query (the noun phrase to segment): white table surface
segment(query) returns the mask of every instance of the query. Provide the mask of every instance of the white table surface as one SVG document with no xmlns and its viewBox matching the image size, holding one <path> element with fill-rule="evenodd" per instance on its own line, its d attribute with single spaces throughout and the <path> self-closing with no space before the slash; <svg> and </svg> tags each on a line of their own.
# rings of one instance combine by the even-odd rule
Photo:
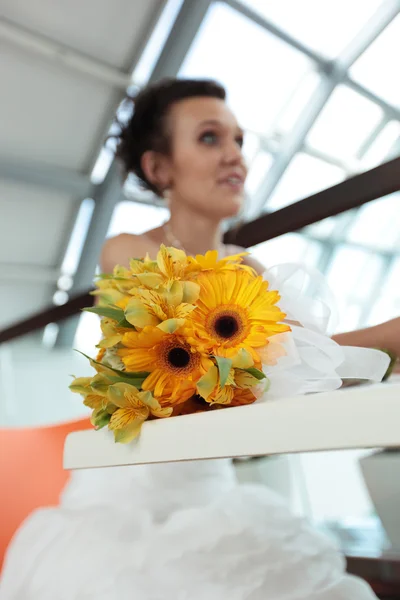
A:
<svg viewBox="0 0 400 600">
<path fill-rule="evenodd" d="M 251 405 L 146 422 L 138 439 L 126 445 L 114 443 L 113 433 L 104 428 L 100 431 L 89 430 L 72 433 L 67 437 L 64 450 L 64 469 L 70 469 L 168 462 L 201 459 L 279 454 L 301 452 L 357 448 L 400 447 L 400 383 L 395 381 L 390 383 L 368 385 L 346 388 L 338 391 L 257 402 Z"/>
</svg>

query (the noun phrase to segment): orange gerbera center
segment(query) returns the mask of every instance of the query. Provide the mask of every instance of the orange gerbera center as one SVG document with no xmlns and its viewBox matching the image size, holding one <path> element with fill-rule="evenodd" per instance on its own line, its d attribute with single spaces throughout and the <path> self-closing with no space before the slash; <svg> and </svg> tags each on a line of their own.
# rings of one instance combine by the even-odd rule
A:
<svg viewBox="0 0 400 600">
<path fill-rule="evenodd" d="M 205 323 L 205 328 L 208 334 L 225 345 L 235 345 L 243 341 L 249 333 L 249 318 L 246 310 L 238 306 L 223 305 L 216 308 L 207 315 Z"/>
<path fill-rule="evenodd" d="M 190 374 L 193 370 L 198 368 L 200 363 L 200 354 L 192 352 L 190 345 L 175 336 L 169 336 L 159 344 L 156 351 L 158 362 L 158 367 L 176 375 L 184 377 L 184 376 Z"/>
</svg>

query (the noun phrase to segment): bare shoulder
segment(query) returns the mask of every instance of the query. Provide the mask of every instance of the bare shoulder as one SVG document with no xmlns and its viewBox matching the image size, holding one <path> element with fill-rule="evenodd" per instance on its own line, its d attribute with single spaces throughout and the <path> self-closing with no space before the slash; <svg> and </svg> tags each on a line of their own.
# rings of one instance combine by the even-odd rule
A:
<svg viewBox="0 0 400 600">
<path fill-rule="evenodd" d="M 263 264 L 250 254 L 244 258 L 243 263 L 253 268 L 258 274 L 262 274 L 266 271 L 266 267 Z M 233 245 L 227 245 L 226 248 L 228 254 L 235 254 L 248 251 L 247 249 L 239 246 Z"/>
<path fill-rule="evenodd" d="M 128 266 L 131 258 L 143 258 L 147 252 L 152 252 L 148 238 L 144 235 L 136 235 L 123 233 L 106 240 L 102 249 L 100 261 L 101 271 L 107 273 L 112 272 L 114 266 L 118 264 L 124 266 Z"/>
</svg>

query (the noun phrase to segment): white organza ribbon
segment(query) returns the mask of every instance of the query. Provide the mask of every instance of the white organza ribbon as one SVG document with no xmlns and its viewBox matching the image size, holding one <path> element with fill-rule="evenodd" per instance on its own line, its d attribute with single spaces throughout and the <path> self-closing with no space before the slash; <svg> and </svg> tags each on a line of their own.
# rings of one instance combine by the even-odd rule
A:
<svg viewBox="0 0 400 600">
<path fill-rule="evenodd" d="M 275 266 L 266 272 L 264 277 L 269 283 L 270 290 L 277 289 L 281 296 L 279 306 L 287 315 L 287 320 L 296 322 L 296 325 L 291 324 L 292 332 L 274 336 L 273 340 L 281 344 L 285 350 L 285 356 L 278 359 L 276 365 L 264 365 L 263 368 L 271 383 L 268 396 L 282 396 L 335 390 L 341 387 L 343 379 L 359 379 L 377 382 L 381 381 L 389 365 L 390 359 L 387 354 L 374 349 L 340 346 L 328 336 L 328 331 L 334 331 L 338 320 L 334 296 L 322 274 L 315 269 L 294 262 Z"/>
</svg>

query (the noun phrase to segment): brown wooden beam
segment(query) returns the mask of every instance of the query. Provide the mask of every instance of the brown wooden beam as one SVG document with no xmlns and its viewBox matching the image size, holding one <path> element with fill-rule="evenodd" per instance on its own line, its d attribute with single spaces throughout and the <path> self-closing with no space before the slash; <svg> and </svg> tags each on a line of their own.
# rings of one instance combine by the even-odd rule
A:
<svg viewBox="0 0 400 600">
<path fill-rule="evenodd" d="M 90 295 L 89 291 L 71 299 L 61 306 L 51 306 L 36 314 L 1 331 L 0 332 L 0 344 L 17 337 L 22 336 L 42 328 L 51 323 L 60 321 L 77 314 L 81 310 L 86 307 L 94 305 L 94 297 Z"/>
<path fill-rule="evenodd" d="M 225 243 L 233 243 L 245 247 L 250 247 L 287 233 L 295 231 L 321 220 L 361 206 L 369 202 L 400 190 L 400 156 L 371 170 L 357 175 L 329 188 L 272 213 L 266 214 L 238 228 L 227 232 L 224 239 Z"/>
<path fill-rule="evenodd" d="M 236 229 L 227 232 L 224 239 L 228 243 L 234 243 L 245 247 L 249 247 L 290 232 L 297 230 L 326 218 L 360 206 L 366 203 L 400 190 L 400 157 L 375 168 L 348 179 L 337 185 L 286 207 L 276 212 L 267 214 Z M 69 300 L 66 304 L 59 306 L 53 306 L 0 332 L 0 343 L 6 342 L 12 339 L 45 327 L 49 323 L 61 321 L 76 314 L 85 307 L 93 305 L 94 300 L 89 291 Z"/>
</svg>

